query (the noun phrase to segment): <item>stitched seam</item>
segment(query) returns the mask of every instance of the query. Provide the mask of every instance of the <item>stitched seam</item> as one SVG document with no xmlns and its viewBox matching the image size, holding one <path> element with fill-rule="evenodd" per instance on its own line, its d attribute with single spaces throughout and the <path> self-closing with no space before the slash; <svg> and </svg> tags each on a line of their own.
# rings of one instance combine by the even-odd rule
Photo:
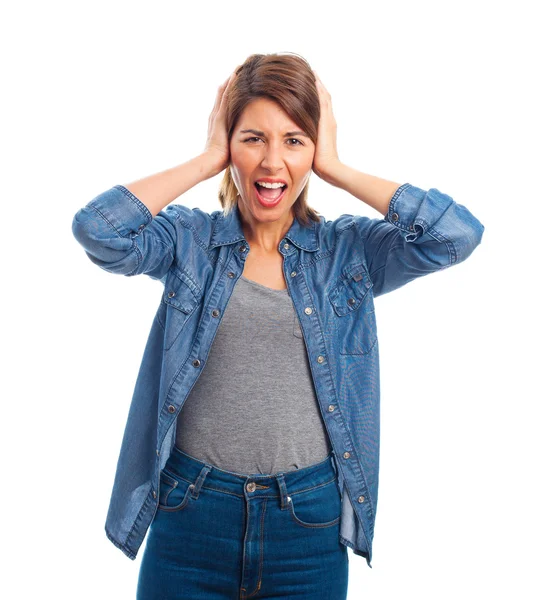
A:
<svg viewBox="0 0 555 600">
<path fill-rule="evenodd" d="M 452 241 L 447 238 L 440 233 L 436 228 L 430 227 L 428 230 L 429 235 L 438 241 L 442 242 L 446 245 L 449 255 L 450 265 L 454 264 L 457 260 L 457 256 L 455 247 Z"/>
<path fill-rule="evenodd" d="M 150 493 L 147 493 L 146 497 L 136 518 L 131 529 L 128 534 L 125 541 L 125 545 L 127 546 L 132 535 L 136 533 L 138 529 L 138 522 L 142 517 L 147 507 L 148 502 L 150 497 Z"/>
<path fill-rule="evenodd" d="M 165 329 L 164 325 L 160 319 L 160 306 L 156 314 L 156 318 L 159 324 L 163 331 Z M 161 305 L 162 303 L 164 301 L 161 301 Z"/>
<path fill-rule="evenodd" d="M 121 191 L 128 197 L 132 200 L 135 205 L 139 208 L 144 215 L 150 222 L 153 218 L 152 215 L 146 206 L 134 195 L 126 188 L 124 186 L 117 184 L 119 185 L 113 186 Z"/>
<path fill-rule="evenodd" d="M 114 231 L 119 237 L 123 237 L 118 230 L 97 207 L 93 206 L 92 207 L 101 217 Z"/>
<path fill-rule="evenodd" d="M 252 593 L 243 597 L 248 598 L 256 594 L 260 590 L 262 581 L 262 575 L 264 555 L 263 556 L 264 545 L 263 541 L 264 537 L 264 521 L 266 510 L 267 500 L 265 500 L 263 504 L 262 511 L 262 515 L 260 531 L 260 541 L 261 539 L 260 548 L 260 559 L 258 576 L 258 580 L 256 588 Z"/>
<path fill-rule="evenodd" d="M 326 522 L 322 523 L 311 523 L 303 521 L 297 516 L 295 512 L 293 499 L 287 505 L 291 516 L 295 522 L 302 526 L 310 528 L 324 528 L 332 526 L 339 522 L 341 518 L 341 514 L 337 517 L 331 521 Z"/>
<path fill-rule="evenodd" d="M 135 560 L 137 556 L 137 554 L 131 551 L 124 545 L 115 539 L 111 534 L 105 526 L 105 532 L 109 540 L 118 548 L 122 551 L 123 551 L 126 556 L 133 560 Z"/>
<path fill-rule="evenodd" d="M 308 523 L 300 520 L 296 515 L 292 506 L 290 506 L 290 513 L 294 521 L 298 524 L 304 527 L 309 528 L 325 528 L 330 527 L 338 523 L 341 519 L 341 515 L 332 521 L 324 523 Z"/>
<path fill-rule="evenodd" d="M 317 485 L 293 492 L 289 492 L 291 496 L 311 491 L 318 488 L 328 485 L 336 481 L 335 477 L 332 479 Z M 204 484 L 203 484 L 202 488 L 235 496 L 236 497 L 243 497 L 243 495 L 232 492 L 219 488 Z M 166 466 L 163 468 L 170 473 L 178 479 L 186 482 L 190 484 L 195 482 L 175 473 L 170 467 Z M 280 494 L 275 495 L 270 495 L 264 497 L 268 498 L 279 498 Z"/>
<path fill-rule="evenodd" d="M 198 230 L 190 223 L 183 221 L 180 216 L 178 212 L 175 212 L 176 220 L 185 228 L 192 232 L 195 243 L 203 250 L 206 255 L 210 258 L 209 247 L 205 245 L 198 233 Z"/>
<path fill-rule="evenodd" d="M 133 249 L 136 255 L 137 263 L 136 267 L 134 268 L 132 272 L 127 275 L 132 276 L 133 276 L 137 274 L 143 258 L 141 253 L 136 243 L 135 239 L 132 240 L 133 244 Z"/>
<path fill-rule="evenodd" d="M 107 223 L 120 238 L 125 239 L 129 239 L 132 241 L 133 247 L 132 249 L 136 255 L 137 263 L 136 267 L 127 276 L 132 276 L 136 274 L 141 262 L 141 254 L 137 246 L 135 239 L 133 238 L 122 236 L 118 230 L 107 218 L 98 208 L 93 206 L 92 208 L 96 211 L 101 218 Z"/>
</svg>

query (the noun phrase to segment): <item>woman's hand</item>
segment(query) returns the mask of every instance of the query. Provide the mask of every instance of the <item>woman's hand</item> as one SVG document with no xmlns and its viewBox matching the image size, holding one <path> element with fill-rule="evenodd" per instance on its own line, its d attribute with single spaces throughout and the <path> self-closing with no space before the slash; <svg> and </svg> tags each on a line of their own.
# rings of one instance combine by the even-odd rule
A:
<svg viewBox="0 0 555 600">
<path fill-rule="evenodd" d="M 313 70 L 316 80 L 316 85 L 318 90 L 320 105 L 320 118 L 318 130 L 318 136 L 312 168 L 316 175 L 325 181 L 334 166 L 335 168 L 340 162 L 338 155 L 336 138 L 337 136 L 337 125 L 332 111 L 331 96 L 321 82 L 317 74 Z"/>
<path fill-rule="evenodd" d="M 228 141 L 228 137 L 225 120 L 227 108 L 228 93 L 236 75 L 237 66 L 233 73 L 219 86 L 217 95 L 214 106 L 209 118 L 208 134 L 204 154 L 210 157 L 213 165 L 213 175 L 216 175 L 228 166 L 230 158 L 230 153 Z"/>
</svg>

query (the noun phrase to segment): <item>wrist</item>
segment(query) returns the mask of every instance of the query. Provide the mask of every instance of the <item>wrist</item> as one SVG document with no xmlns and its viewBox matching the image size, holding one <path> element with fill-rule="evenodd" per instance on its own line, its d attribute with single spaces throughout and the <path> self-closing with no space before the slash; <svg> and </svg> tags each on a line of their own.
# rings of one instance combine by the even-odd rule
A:
<svg viewBox="0 0 555 600">
<path fill-rule="evenodd" d="M 346 173 L 349 168 L 338 160 L 336 160 L 329 163 L 323 170 L 321 178 L 327 183 L 336 187 L 343 188 L 344 186 L 344 182 L 346 179 Z"/>
<path fill-rule="evenodd" d="M 225 167 L 223 154 L 215 151 L 208 151 L 204 150 L 197 158 L 199 162 L 199 167 L 203 176 L 203 179 L 209 179 L 215 176 L 222 171 Z"/>
</svg>

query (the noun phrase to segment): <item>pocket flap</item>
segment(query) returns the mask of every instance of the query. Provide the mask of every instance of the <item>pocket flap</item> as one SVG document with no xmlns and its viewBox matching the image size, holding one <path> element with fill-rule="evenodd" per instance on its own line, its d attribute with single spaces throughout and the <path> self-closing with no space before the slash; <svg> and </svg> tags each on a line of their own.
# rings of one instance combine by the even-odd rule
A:
<svg viewBox="0 0 555 600">
<path fill-rule="evenodd" d="M 357 310 L 364 300 L 373 284 L 367 269 L 363 263 L 345 267 L 343 274 L 338 283 L 332 290 L 329 295 L 329 299 L 332 304 L 335 311 L 338 316 L 344 316 L 352 312 Z M 369 310 L 373 310 L 373 304 Z"/>
<path fill-rule="evenodd" d="M 189 314 L 193 312 L 199 303 L 199 299 L 190 287 L 178 277 L 173 274 L 167 281 L 164 292 L 163 301 L 167 304 L 181 311 L 186 314 Z"/>
</svg>

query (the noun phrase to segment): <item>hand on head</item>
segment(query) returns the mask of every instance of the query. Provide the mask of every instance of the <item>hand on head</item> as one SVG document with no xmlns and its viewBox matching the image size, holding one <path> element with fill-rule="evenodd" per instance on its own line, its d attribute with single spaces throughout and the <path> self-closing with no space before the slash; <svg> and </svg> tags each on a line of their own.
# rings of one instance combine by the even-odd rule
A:
<svg viewBox="0 0 555 600">
<path fill-rule="evenodd" d="M 217 95 L 213 109 L 210 115 L 209 120 L 207 140 L 204 152 L 209 155 L 214 159 L 215 171 L 219 172 L 227 167 L 230 159 L 230 155 L 227 130 L 225 121 L 227 109 L 227 101 L 230 88 L 234 80 L 238 66 L 234 70 L 232 74 L 219 86 Z"/>
</svg>

